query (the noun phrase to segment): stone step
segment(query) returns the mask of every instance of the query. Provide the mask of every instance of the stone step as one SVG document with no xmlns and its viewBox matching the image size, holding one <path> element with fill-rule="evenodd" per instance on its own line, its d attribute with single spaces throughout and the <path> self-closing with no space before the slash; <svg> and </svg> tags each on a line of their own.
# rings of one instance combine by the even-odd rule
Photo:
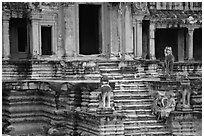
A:
<svg viewBox="0 0 204 138">
<path fill-rule="evenodd" d="M 114 90 L 114 95 L 118 95 L 122 94 L 126 95 L 129 94 L 127 95 L 132 94 L 133 94 L 133 95 L 137 93 L 145 94 L 143 93 L 149 94 L 149 91 L 146 89 L 125 89 L 121 90 L 123 89 L 116 90 L 118 89 Z"/>
<path fill-rule="evenodd" d="M 149 95 L 142 94 L 144 95 L 140 94 L 137 94 L 133 95 L 114 95 L 114 100 L 118 100 L 127 99 L 151 99 L 151 96 Z"/>
<path fill-rule="evenodd" d="M 125 128 L 125 136 L 126 134 L 129 135 L 129 134 L 133 135 L 137 133 L 140 134 L 149 135 L 148 133 L 152 132 L 153 135 L 153 133 L 156 134 L 153 132 L 165 132 L 166 135 L 168 133 L 169 135 L 169 130 L 168 132 L 164 126 L 154 125 L 156 126 L 138 126 L 140 127 L 129 126 L 127 130 L 126 125 Z"/>
<path fill-rule="evenodd" d="M 116 85 L 114 86 L 119 87 L 131 87 L 135 86 L 140 87 L 146 87 L 146 85 L 144 83 L 140 82 L 133 82 L 129 81 L 131 82 L 127 83 L 124 82 L 120 84 L 116 83 Z"/>
<path fill-rule="evenodd" d="M 120 72 L 120 69 L 114 68 L 104 68 L 106 69 L 102 68 L 100 70 L 101 73 L 105 72 L 103 73 L 107 72 L 108 74 L 108 72 L 112 73 L 115 72 L 113 73 L 117 72 Z"/>
<path fill-rule="evenodd" d="M 137 118 L 137 119 L 142 118 L 155 118 L 155 116 L 154 115 L 144 114 L 139 114 L 141 115 L 137 114 L 139 115 L 133 114 L 127 114 L 128 117 L 132 119 Z"/>
<path fill-rule="evenodd" d="M 124 103 L 137 102 L 153 102 L 153 99 L 114 99 L 114 102 L 117 103 Z"/>
<path fill-rule="evenodd" d="M 157 120 L 136 120 L 138 121 L 132 120 L 128 120 L 123 123 L 125 124 L 140 124 L 145 123 L 150 124 L 153 123 L 151 124 L 155 123 L 159 123 L 158 122 Z"/>
<path fill-rule="evenodd" d="M 138 99 L 136 98 L 142 99 L 140 98 L 145 99 L 147 99 L 151 97 L 151 95 L 147 94 L 149 92 L 139 92 L 135 93 L 114 93 L 114 99 L 122 99 L 120 98 L 125 99 Z"/>
<path fill-rule="evenodd" d="M 109 77 L 111 76 L 114 77 L 120 77 L 118 76 L 123 77 L 121 74 L 122 73 L 112 72 L 110 73 L 102 73 L 100 74 L 105 75 Z"/>
<path fill-rule="evenodd" d="M 122 113 L 131 114 L 142 115 L 147 114 L 151 114 L 152 113 L 151 109 L 139 109 L 133 110 L 125 109 L 120 111 L 124 112 Z"/>
<path fill-rule="evenodd" d="M 138 101 L 134 102 L 131 102 L 127 103 L 129 102 L 122 103 L 124 102 L 120 102 L 114 103 L 114 104 L 119 107 L 123 107 L 121 108 L 125 110 L 126 109 L 127 110 L 128 108 L 128 110 L 132 109 L 136 109 L 138 112 L 142 112 L 142 110 L 138 111 L 138 109 L 142 109 L 142 108 L 146 109 L 147 107 L 151 107 L 152 103 L 153 102 L 147 102 Z M 137 105 L 139 106 L 134 106 Z"/>
<path fill-rule="evenodd" d="M 126 130 L 131 129 L 140 129 L 144 128 L 147 129 L 151 129 L 164 128 L 164 126 L 162 125 L 152 125 L 138 126 L 133 126 L 125 125 L 125 128 Z"/>
<path fill-rule="evenodd" d="M 125 136 L 164 136 L 171 135 L 169 131 L 160 131 L 162 132 L 156 131 L 158 132 L 142 132 L 130 133 L 126 133 Z"/>
<path fill-rule="evenodd" d="M 111 64 L 113 65 L 99 65 L 98 67 L 99 71 L 101 69 L 119 69 L 118 65 L 117 65 Z"/>
<path fill-rule="evenodd" d="M 111 62 L 105 61 L 107 62 L 99 62 L 97 63 L 99 67 L 100 66 L 118 66 L 118 63 L 116 62 Z"/>
</svg>

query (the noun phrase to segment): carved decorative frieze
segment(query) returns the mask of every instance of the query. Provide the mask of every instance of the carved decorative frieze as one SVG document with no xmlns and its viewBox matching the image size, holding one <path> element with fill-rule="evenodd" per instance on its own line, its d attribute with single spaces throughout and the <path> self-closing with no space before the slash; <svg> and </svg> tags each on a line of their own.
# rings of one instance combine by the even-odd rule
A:
<svg viewBox="0 0 204 138">
<path fill-rule="evenodd" d="M 29 12 L 29 4 L 24 2 L 3 2 L 2 5 L 2 10 L 4 14 L 6 11 L 7 15 L 9 13 L 12 18 L 27 18 L 27 16 Z"/>
<path fill-rule="evenodd" d="M 147 2 L 132 2 L 131 5 L 132 14 L 135 16 L 141 16 L 142 15 L 143 16 L 149 14 L 149 12 L 147 6 Z"/>
<path fill-rule="evenodd" d="M 185 11 L 175 10 L 177 11 L 169 10 L 150 10 L 150 15 L 149 19 L 152 20 L 154 20 L 158 25 L 160 24 L 164 24 L 174 26 L 179 26 L 200 25 L 198 26 L 202 25 L 202 12 L 200 11 Z"/>
</svg>

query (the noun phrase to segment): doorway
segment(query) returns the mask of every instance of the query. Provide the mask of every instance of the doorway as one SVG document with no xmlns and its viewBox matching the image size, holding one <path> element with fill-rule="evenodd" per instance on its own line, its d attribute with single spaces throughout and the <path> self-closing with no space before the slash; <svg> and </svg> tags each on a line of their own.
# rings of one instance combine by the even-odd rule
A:
<svg viewBox="0 0 204 138">
<path fill-rule="evenodd" d="M 102 49 L 101 28 L 101 6 L 99 5 L 90 5 L 80 4 L 79 7 L 79 54 L 89 55 L 94 54 L 100 54 L 102 50 L 100 49 Z"/>
<path fill-rule="evenodd" d="M 155 40 L 155 52 L 156 58 L 163 61 L 165 57 L 164 52 L 165 47 L 168 46 L 172 47 L 172 53 L 174 56 L 176 61 L 177 59 L 178 61 L 178 30 L 176 29 L 156 29 Z"/>
<path fill-rule="evenodd" d="M 17 59 L 22 58 L 27 58 L 29 54 L 29 27 L 30 23 L 28 19 L 24 18 L 11 18 L 9 22 L 9 30 L 10 48 L 11 58 Z"/>
<path fill-rule="evenodd" d="M 196 61 L 202 61 L 202 30 L 200 27 L 199 29 L 195 29 L 194 31 L 193 38 L 193 56 Z"/>
<path fill-rule="evenodd" d="M 42 43 L 41 47 L 42 55 L 52 55 L 52 46 L 51 39 L 52 27 L 46 26 L 42 26 L 41 29 L 41 45 Z"/>
</svg>

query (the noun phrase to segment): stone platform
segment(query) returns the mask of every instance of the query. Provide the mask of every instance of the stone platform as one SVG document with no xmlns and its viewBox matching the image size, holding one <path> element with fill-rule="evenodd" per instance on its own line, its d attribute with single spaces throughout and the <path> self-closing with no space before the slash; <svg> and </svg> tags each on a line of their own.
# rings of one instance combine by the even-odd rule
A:
<svg viewBox="0 0 204 138">
<path fill-rule="evenodd" d="M 5 125 L 9 122 L 11 128 L 10 135 L 113 135 L 140 136 L 145 135 L 149 136 L 156 135 L 156 136 L 163 135 L 163 136 L 172 135 L 173 133 L 166 125 L 157 121 L 156 116 L 151 114 L 151 107 L 153 100 L 151 97 L 152 90 L 148 87 L 153 85 L 155 90 L 164 91 L 172 91 L 176 94 L 181 83 L 177 81 L 172 81 L 168 80 L 162 81 L 160 77 L 162 72 L 157 61 L 76 61 L 68 61 L 61 63 L 58 61 L 3 61 L 2 80 L 3 94 L 2 99 L 3 103 L 2 118 Z M 97 97 L 100 92 L 100 83 L 99 78 L 103 75 L 108 75 L 110 82 L 114 88 L 113 95 L 111 99 L 111 106 L 115 108 L 115 112 L 126 116 L 117 126 L 117 119 L 112 121 L 109 127 L 105 125 L 100 129 L 95 127 L 102 125 L 95 123 L 92 131 L 91 119 L 86 118 L 90 124 L 88 125 L 82 120 L 78 120 L 84 116 L 92 116 L 94 121 L 103 117 L 96 113 L 99 104 Z M 187 71 L 192 73 L 190 77 L 192 91 L 192 112 L 202 112 L 202 79 L 199 73 L 202 64 L 195 65 L 184 64 L 180 71 L 185 71 L 188 65 Z M 190 129 L 186 129 L 181 135 L 189 135 Z M 179 64 L 174 66 L 181 66 Z M 27 129 L 29 131 L 22 131 Z M 113 134 L 112 128 L 115 132 Z"/>
</svg>

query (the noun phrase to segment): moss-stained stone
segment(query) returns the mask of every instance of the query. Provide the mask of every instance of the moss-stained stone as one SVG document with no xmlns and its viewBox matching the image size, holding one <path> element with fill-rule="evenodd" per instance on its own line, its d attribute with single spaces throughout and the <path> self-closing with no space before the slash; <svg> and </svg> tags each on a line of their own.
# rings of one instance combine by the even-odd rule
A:
<svg viewBox="0 0 204 138">
<path fill-rule="evenodd" d="M 169 131 L 164 124 L 158 123 L 155 116 L 151 114 L 151 106 L 152 100 L 150 94 L 153 91 L 147 86 L 151 85 L 153 90 L 171 92 L 175 93 L 175 98 L 178 99 L 180 95 L 180 82 L 178 77 L 186 68 L 188 73 L 192 91 L 191 100 L 192 110 L 193 114 L 202 112 L 202 92 L 201 63 L 175 63 L 176 70 L 181 72 L 177 72 L 168 79 L 158 71 L 160 64 L 158 61 L 139 60 L 131 61 L 98 61 L 94 60 L 54 61 L 42 60 L 16 61 L 12 60 L 10 61 L 3 61 L 2 105 L 2 118 L 4 126 L 4 133 L 12 135 L 170 135 Z M 111 104 L 115 109 L 115 113 L 125 113 L 127 116 L 127 121 L 123 126 L 120 121 L 112 119 L 108 121 L 102 117 L 95 113 L 99 105 L 98 96 L 100 93 L 100 76 L 107 74 L 114 88 L 114 94 L 111 100 Z M 174 122 L 171 124 L 174 126 L 181 126 L 189 124 L 194 127 L 194 131 L 193 135 L 200 135 L 202 126 L 200 123 L 202 119 L 199 117 L 193 122 L 182 123 Z M 79 121 L 80 115 L 89 114 L 94 117 Z M 184 132 L 181 133 L 188 136 L 193 127 Z M 154 72 L 158 75 L 153 76 Z M 148 80 L 151 76 L 152 80 Z M 97 123 L 98 118 L 100 123 Z M 80 124 L 77 124 L 77 119 Z M 61 127 L 59 124 L 63 124 Z"/>
<path fill-rule="evenodd" d="M 71 56 L 75 56 L 73 55 L 77 53 L 73 53 L 76 52 L 75 46 L 76 48 L 75 34 L 75 30 L 76 32 L 75 27 L 76 24 L 75 19 L 76 18 L 75 15 L 76 15 L 75 10 L 75 6 L 73 5 L 71 5 L 69 6 L 65 8 L 64 7 L 65 19 L 65 45 L 66 55 L 70 57 Z"/>
</svg>

